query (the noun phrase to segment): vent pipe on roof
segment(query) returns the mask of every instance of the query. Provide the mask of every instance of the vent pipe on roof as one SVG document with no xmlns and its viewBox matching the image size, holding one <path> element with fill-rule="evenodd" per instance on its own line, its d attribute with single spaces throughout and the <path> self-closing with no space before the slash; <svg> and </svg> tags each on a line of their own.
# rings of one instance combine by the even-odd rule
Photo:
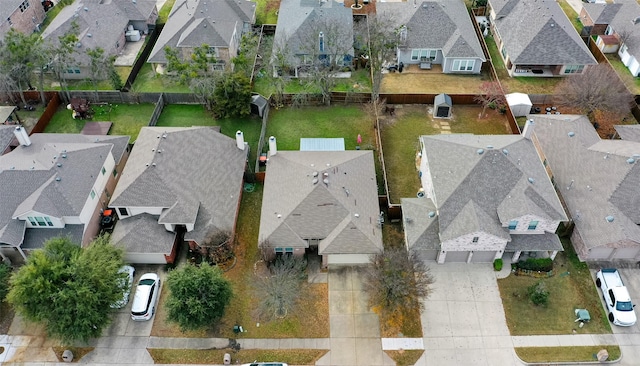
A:
<svg viewBox="0 0 640 366">
<path fill-rule="evenodd" d="M 17 126 L 14 130 L 14 134 L 21 146 L 30 146 L 31 142 L 28 134 L 26 131 L 26 129 L 20 126 Z"/>
<path fill-rule="evenodd" d="M 532 119 L 528 119 L 530 120 L 527 120 L 524 128 L 522 132 L 523 137 L 530 140 L 532 136 L 534 127 L 534 122 Z"/>
<path fill-rule="evenodd" d="M 274 136 L 270 136 L 269 139 L 269 152 L 270 156 L 273 156 L 277 154 L 277 146 L 276 139 Z"/>
<path fill-rule="evenodd" d="M 243 132 L 239 130 L 236 132 L 236 144 L 238 149 L 243 150 L 244 150 L 245 146 Z"/>
</svg>

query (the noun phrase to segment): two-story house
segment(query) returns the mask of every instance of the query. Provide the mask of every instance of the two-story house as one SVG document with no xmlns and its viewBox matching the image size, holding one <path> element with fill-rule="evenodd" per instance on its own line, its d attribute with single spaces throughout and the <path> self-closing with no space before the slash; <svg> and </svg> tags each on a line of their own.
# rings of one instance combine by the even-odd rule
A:
<svg viewBox="0 0 640 366">
<path fill-rule="evenodd" d="M 209 235 L 220 231 L 230 233 L 233 238 L 243 184 L 243 174 L 245 170 L 248 148 L 244 142 L 242 133 L 238 131 L 235 140 L 210 127 L 143 127 L 140 132 L 128 163 L 114 192 L 110 204 L 117 212 L 119 219 L 112 234 L 112 242 L 125 248 L 125 259 L 131 263 L 165 264 L 174 262 L 179 243 L 184 239 L 192 249 L 198 249 Z"/>
<path fill-rule="evenodd" d="M 549 0 L 524 1 L 520 0 L 489 0 L 490 11 L 489 15 L 492 33 L 505 66 L 510 76 L 515 77 L 520 76 L 543 77 L 566 76 L 583 73 L 588 66 L 597 64 L 597 62 L 576 30 L 556 1 Z"/>
<path fill-rule="evenodd" d="M 176 0 L 172 8 L 167 21 L 148 59 L 156 72 L 163 73 L 167 63 L 165 52 L 166 47 L 175 48 L 183 59 L 189 59 L 195 48 L 205 45 L 209 46 L 209 53 L 214 61 L 210 66 L 212 70 L 223 70 L 226 66 L 233 67 L 231 60 L 237 56 L 243 35 L 251 31 L 251 27 L 255 23 L 256 3 L 246 0 Z"/>
<path fill-rule="evenodd" d="M 0 250 L 14 249 L 23 255 L 30 250 L 41 248 L 45 241 L 53 237 L 68 236 L 78 243 L 87 244 L 95 237 L 99 230 L 101 210 L 107 207 L 107 203 L 128 157 L 128 136 L 97 136 L 74 134 L 35 134 L 28 136 L 24 129 L 19 126 L 14 128 L 15 135 L 20 143 L 18 147 L 0 157 Z"/>
<path fill-rule="evenodd" d="M 14 29 L 22 33 L 29 34 L 40 30 L 41 25 L 45 18 L 45 9 L 40 0 L 3 0 L 0 9 L 0 37 L 7 33 L 10 29 Z"/>
<path fill-rule="evenodd" d="M 491 262 L 508 254 L 514 262 L 525 256 L 554 257 L 563 248 L 555 232 L 560 222 L 567 221 L 563 208 L 531 139 L 530 129 L 524 131 L 523 135 L 484 135 L 460 134 L 420 136 L 420 173 L 422 188 L 415 198 L 402 199 L 402 207 L 406 241 L 408 249 L 417 251 L 423 259 L 443 262 Z"/>
</svg>

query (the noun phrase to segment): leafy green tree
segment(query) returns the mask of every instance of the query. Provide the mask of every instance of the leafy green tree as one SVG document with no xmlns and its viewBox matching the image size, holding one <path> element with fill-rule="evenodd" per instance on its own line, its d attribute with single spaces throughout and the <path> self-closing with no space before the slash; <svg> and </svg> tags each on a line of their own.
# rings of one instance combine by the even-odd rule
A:
<svg viewBox="0 0 640 366">
<path fill-rule="evenodd" d="M 9 280 L 11 275 L 12 267 L 3 262 L 0 262 L 0 302 L 4 301 L 9 289 Z"/>
<path fill-rule="evenodd" d="M 98 100 L 98 82 L 106 78 L 109 78 L 114 88 L 119 89 L 123 86 L 119 74 L 116 72 L 114 64 L 116 56 L 106 54 L 102 48 L 98 47 L 93 49 L 88 49 L 86 52 L 90 59 L 90 76 L 96 95 L 96 100 Z M 113 78 L 117 75 L 117 79 Z"/>
<path fill-rule="evenodd" d="M 182 330 L 189 330 L 205 328 L 211 325 L 223 315 L 226 307 L 229 303 L 233 294 L 230 282 L 224 278 L 221 270 L 217 267 L 210 266 L 204 262 L 199 267 L 188 265 L 170 272 L 166 281 L 170 292 L 166 305 L 168 310 L 168 319 L 178 324 Z"/>
<path fill-rule="evenodd" d="M 11 28 L 6 34 L 0 45 L 0 70 L 11 78 L 17 87 L 21 97 L 23 104 L 27 104 L 24 95 L 24 90 L 31 85 L 31 79 L 37 63 L 37 58 L 42 49 L 42 39 L 39 34 L 34 33 L 28 34 L 24 34 Z"/>
<path fill-rule="evenodd" d="M 123 250 L 110 244 L 108 235 L 96 239 L 84 249 L 67 238 L 55 238 L 48 241 L 43 248 L 35 251 L 27 258 L 27 263 L 15 273 L 12 279 L 8 299 L 18 312 L 28 320 L 44 324 L 49 335 L 68 343 L 78 340 L 84 341 L 101 335 L 102 331 L 110 322 L 111 305 L 123 296 L 119 284 L 125 275 L 118 272 L 123 263 Z"/>
<path fill-rule="evenodd" d="M 50 52 L 53 57 L 51 65 L 59 80 L 62 90 L 66 95 L 67 99 L 71 99 L 65 74 L 68 68 L 75 62 L 74 55 L 76 52 L 76 45 L 78 41 L 79 26 L 75 21 L 73 21 L 69 30 L 59 37 L 56 43 L 49 43 L 47 46 Z"/>
<path fill-rule="evenodd" d="M 545 307 L 548 305 L 549 295 L 550 294 L 544 282 L 543 281 L 539 281 L 532 285 L 527 288 L 527 292 L 531 301 L 537 306 L 541 306 Z"/>
<path fill-rule="evenodd" d="M 251 92 L 251 87 L 249 79 L 242 73 L 225 73 L 219 80 L 214 92 L 214 97 L 213 111 L 215 115 L 222 118 L 248 116 L 250 114 Z"/>
</svg>

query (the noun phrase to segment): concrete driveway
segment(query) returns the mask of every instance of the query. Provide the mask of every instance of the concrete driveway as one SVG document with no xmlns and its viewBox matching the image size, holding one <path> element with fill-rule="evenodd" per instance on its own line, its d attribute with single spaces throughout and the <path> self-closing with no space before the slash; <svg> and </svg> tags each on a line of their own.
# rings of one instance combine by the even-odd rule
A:
<svg viewBox="0 0 640 366">
<path fill-rule="evenodd" d="M 511 338 L 507 326 L 494 270 L 490 264 L 447 263 L 442 265 L 433 264 L 429 265 L 435 282 L 431 296 L 425 301 L 425 308 L 421 317 L 423 329 L 425 352 L 415 366 L 436 365 L 440 366 L 453 365 L 517 365 L 521 363 L 515 355 Z"/>
</svg>

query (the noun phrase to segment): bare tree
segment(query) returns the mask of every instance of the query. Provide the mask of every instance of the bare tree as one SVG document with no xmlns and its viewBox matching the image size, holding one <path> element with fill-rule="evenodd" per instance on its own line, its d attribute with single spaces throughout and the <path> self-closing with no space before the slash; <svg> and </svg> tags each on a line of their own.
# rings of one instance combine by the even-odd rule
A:
<svg viewBox="0 0 640 366">
<path fill-rule="evenodd" d="M 256 290 L 258 293 L 260 315 L 271 317 L 282 318 L 294 307 L 299 297 L 303 281 L 305 279 L 306 259 L 289 256 L 282 256 L 277 258 L 270 264 L 269 271 L 269 276 L 259 279 L 257 283 Z"/>
<path fill-rule="evenodd" d="M 364 20 L 360 20 L 355 23 L 356 46 L 366 59 L 371 71 L 372 83 L 372 87 L 371 96 L 372 100 L 378 99 L 380 91 L 382 78 L 383 65 L 394 58 L 397 50 L 401 29 L 397 27 L 396 23 L 392 16 L 387 13 L 382 13 L 376 14 L 370 13 Z"/>
<path fill-rule="evenodd" d="M 417 307 L 421 308 L 423 304 L 421 300 L 429 296 L 434 279 L 425 263 L 420 259 L 415 251 L 408 253 L 403 247 L 386 249 L 383 253 L 372 256 L 371 264 L 366 273 L 365 288 L 368 292 L 370 305 L 383 313 L 394 314 L 403 313 L 402 309 L 407 309 Z"/>
<path fill-rule="evenodd" d="M 353 31 L 352 24 L 341 19 L 323 16 L 317 16 L 309 22 L 308 27 L 300 30 L 296 35 L 299 46 L 299 56 L 305 65 L 306 76 L 309 88 L 318 88 L 326 106 L 331 104 L 331 91 L 335 87 L 337 74 L 344 67 L 350 67 L 353 47 Z"/>
<path fill-rule="evenodd" d="M 483 108 L 479 118 L 485 117 L 486 108 L 489 107 L 493 109 L 497 108 L 500 109 L 506 107 L 506 99 L 504 95 L 503 90 L 499 82 L 495 81 L 485 81 L 480 85 L 479 90 L 479 94 L 474 97 L 474 100 L 482 105 Z"/>
<path fill-rule="evenodd" d="M 608 135 L 613 126 L 609 126 L 610 122 L 597 121 L 596 112 L 601 112 L 615 120 L 627 115 L 634 100 L 633 95 L 629 92 L 616 73 L 608 64 L 600 64 L 588 67 L 582 74 L 568 76 L 557 86 L 555 93 L 558 99 L 559 105 L 577 109 L 581 113 L 587 115 L 592 123 L 598 123 L 602 127 L 601 134 Z"/>
</svg>

